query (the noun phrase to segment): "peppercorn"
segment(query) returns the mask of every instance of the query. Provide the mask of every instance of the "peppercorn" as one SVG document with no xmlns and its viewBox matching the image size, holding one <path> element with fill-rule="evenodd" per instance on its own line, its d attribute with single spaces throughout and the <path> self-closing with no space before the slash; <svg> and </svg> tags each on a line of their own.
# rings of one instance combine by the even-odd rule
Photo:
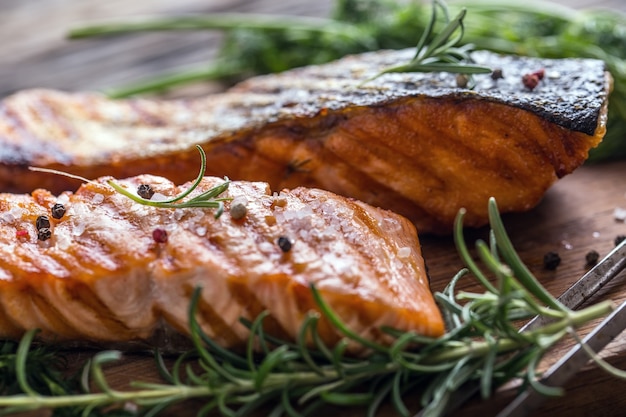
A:
<svg viewBox="0 0 626 417">
<path fill-rule="evenodd" d="M 56 219 L 59 219 L 63 217 L 66 211 L 66 210 L 63 204 L 57 203 L 52 206 L 51 211 L 52 217 Z"/>
<path fill-rule="evenodd" d="M 539 83 L 539 77 L 535 74 L 524 74 L 522 78 L 522 82 L 524 86 L 530 90 L 533 90 Z"/>
<path fill-rule="evenodd" d="M 545 75 L 545 69 L 542 68 L 538 70 L 531 73 L 531 75 L 535 75 L 538 79 L 539 80 L 543 80 L 543 79 Z"/>
<path fill-rule="evenodd" d="M 45 228 L 49 229 L 50 227 L 50 221 L 48 216 L 46 215 L 40 215 L 36 220 L 36 226 L 37 230 L 40 230 Z"/>
<path fill-rule="evenodd" d="M 587 265 L 590 266 L 594 265 L 598 262 L 599 258 L 599 254 L 596 250 L 592 250 L 587 253 L 585 257 Z"/>
<path fill-rule="evenodd" d="M 543 261 L 544 267 L 544 268 L 550 270 L 555 270 L 559 265 L 561 261 L 561 259 L 557 252 L 549 252 L 544 255 Z"/>
<path fill-rule="evenodd" d="M 626 235 L 618 235 L 615 239 L 614 244 L 615 242 L 615 246 L 617 246 L 625 240 L 626 240 Z"/>
<path fill-rule="evenodd" d="M 288 238 L 284 236 L 280 236 L 278 239 L 277 243 L 281 250 L 286 253 L 290 251 L 292 247 L 292 243 L 289 238 Z"/>
<path fill-rule="evenodd" d="M 230 214 L 233 219 L 237 220 L 241 219 L 245 217 L 247 213 L 247 205 L 246 207 L 247 200 L 243 197 L 236 197 L 232 202 L 230 209 Z"/>
<path fill-rule="evenodd" d="M 495 81 L 499 79 L 503 79 L 504 78 L 502 69 L 500 68 L 495 68 L 491 74 L 491 78 Z"/>
<path fill-rule="evenodd" d="M 463 74 L 457 74 L 456 77 L 456 83 L 457 87 L 462 88 L 466 88 L 468 84 L 469 80 L 469 78 L 467 75 Z"/>
<path fill-rule="evenodd" d="M 159 228 L 157 228 L 152 231 L 153 240 L 158 243 L 166 243 L 168 239 L 167 231 L 164 231 L 166 230 Z"/>
<path fill-rule="evenodd" d="M 142 184 L 138 186 L 137 190 L 137 194 L 141 197 L 145 199 L 151 199 L 155 192 L 149 184 Z"/>
<path fill-rule="evenodd" d="M 45 227 L 38 230 L 38 240 L 43 241 L 45 241 L 51 238 L 51 230 L 48 228 Z"/>
</svg>

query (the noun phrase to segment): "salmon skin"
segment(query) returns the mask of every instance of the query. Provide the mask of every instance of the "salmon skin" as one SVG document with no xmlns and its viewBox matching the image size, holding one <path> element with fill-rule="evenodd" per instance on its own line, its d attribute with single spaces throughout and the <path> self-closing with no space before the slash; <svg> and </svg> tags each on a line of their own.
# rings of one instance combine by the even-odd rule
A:
<svg viewBox="0 0 626 417">
<path fill-rule="evenodd" d="M 410 60 L 413 50 L 375 52 L 352 56 L 324 65 L 307 67 L 273 75 L 252 78 L 224 93 L 195 99 L 167 101 L 144 99 L 114 101 L 92 93 L 70 93 L 42 90 L 23 91 L 5 99 L 0 107 L 0 188 L 12 192 L 29 192 L 41 186 L 57 193 L 78 186 L 63 177 L 44 176 L 27 170 L 30 165 L 63 170 L 88 178 L 107 176 L 126 177 L 146 173 L 160 175 L 180 184 L 194 175 L 197 165 L 196 143 L 202 146 L 208 155 L 207 174 L 241 180 L 266 181 L 275 189 L 303 186 L 325 189 L 394 211 L 410 218 L 421 232 L 450 233 L 457 210 L 464 206 L 468 227 L 487 224 L 487 200 L 494 196 L 503 212 L 525 211 L 536 205 L 552 183 L 577 168 L 587 158 L 589 149 L 599 144 L 605 132 L 607 104 L 612 82 L 602 61 L 586 59 L 558 60 L 505 56 L 480 51 L 472 55 L 476 63 L 500 70 L 505 78 L 497 79 L 490 74 L 475 75 L 475 89 L 459 88 L 454 73 L 416 73 L 388 74 L 362 84 L 383 69 Z M 545 75 L 532 91 L 522 83 L 523 75 L 537 71 Z"/>
<path fill-rule="evenodd" d="M 170 348 L 171 334 L 188 335 L 188 310 L 193 289 L 202 287 L 197 317 L 204 331 L 225 348 L 244 347 L 248 332 L 238 319 L 254 320 L 262 311 L 269 311 L 265 332 L 294 342 L 306 314 L 317 309 L 310 287 L 313 283 L 326 301 L 354 332 L 382 343 L 390 342 L 379 328 L 384 325 L 435 337 L 444 333 L 443 320 L 430 291 L 415 227 L 409 220 L 391 212 L 321 190 L 301 188 L 272 193 L 268 185 L 261 182 L 232 182 L 223 196 L 247 207 L 244 218 L 230 215 L 231 202 L 225 202 L 225 211 L 217 220 L 211 208 L 159 208 L 142 205 L 117 192 L 103 179 L 81 186 L 76 193 L 66 192 L 56 196 L 41 188 L 28 194 L 0 194 L 0 338 L 18 338 L 28 329 L 40 328 L 42 340 L 59 342 L 124 343 Z M 190 185 L 178 187 L 162 177 L 142 175 L 117 182 L 133 193 L 142 184 L 150 185 L 158 197 L 178 195 Z M 322 339 L 331 345 L 342 337 L 323 318 L 318 326 Z M 37 217 L 48 214 L 50 237 L 45 240 L 38 239 Z M 224 181 L 215 177 L 205 177 L 191 197 Z M 58 219 L 51 216 L 51 208 L 58 203 L 65 207 L 65 214 Z"/>
</svg>

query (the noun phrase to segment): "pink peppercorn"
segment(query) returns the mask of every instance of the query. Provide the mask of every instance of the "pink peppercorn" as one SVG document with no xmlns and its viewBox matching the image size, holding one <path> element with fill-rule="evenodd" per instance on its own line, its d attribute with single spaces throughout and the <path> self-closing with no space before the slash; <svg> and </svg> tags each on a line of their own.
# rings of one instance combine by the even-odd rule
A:
<svg viewBox="0 0 626 417">
<path fill-rule="evenodd" d="M 543 69 L 540 69 L 530 74 L 532 75 L 536 75 L 539 80 L 543 80 L 543 79 L 545 75 L 545 69 L 541 68 Z"/>
<path fill-rule="evenodd" d="M 524 86 L 530 90 L 532 90 L 537 86 L 539 82 L 539 78 L 537 75 L 533 74 L 525 74 L 522 78 L 522 82 Z"/>
<path fill-rule="evenodd" d="M 167 232 L 163 229 L 157 228 L 152 231 L 153 240 L 158 243 L 166 243 L 168 239 L 168 237 Z"/>
</svg>

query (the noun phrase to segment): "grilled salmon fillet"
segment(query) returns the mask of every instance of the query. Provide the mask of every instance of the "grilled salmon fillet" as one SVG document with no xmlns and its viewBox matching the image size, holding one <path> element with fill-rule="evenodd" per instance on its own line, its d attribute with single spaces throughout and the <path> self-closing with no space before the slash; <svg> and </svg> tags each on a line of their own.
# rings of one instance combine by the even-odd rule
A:
<svg viewBox="0 0 626 417">
<path fill-rule="evenodd" d="M 487 224 L 487 198 L 496 197 L 502 212 L 525 211 L 535 206 L 552 183 L 581 165 L 605 134 L 606 112 L 611 80 L 602 61 L 585 59 L 556 60 L 505 56 L 479 51 L 472 56 L 477 63 L 500 71 L 504 78 L 496 79 L 489 74 L 474 76 L 475 89 L 457 87 L 456 76 L 445 73 L 388 74 L 363 84 L 367 80 L 385 68 L 410 61 L 414 50 L 376 52 L 348 57 L 330 64 L 302 68 L 279 74 L 253 78 L 224 93 L 197 99 L 168 101 L 143 99 L 112 101 L 98 94 L 32 90 L 7 97 L 0 106 L 0 189 L 12 192 L 29 192 L 41 186 L 57 193 L 78 186 L 65 178 L 45 176 L 27 170 L 30 165 L 64 170 L 90 179 L 107 175 L 126 177 L 146 173 L 163 176 L 179 184 L 188 179 L 197 168 L 195 144 L 201 145 L 208 154 L 208 174 L 236 179 L 268 182 L 274 190 L 302 186 L 325 189 L 397 212 L 411 219 L 421 232 L 447 233 L 451 230 L 454 218 L 461 206 L 467 209 L 466 223 L 469 227 Z M 523 75 L 536 72 L 546 75 L 532 91 L 522 83 Z"/>
<path fill-rule="evenodd" d="M 205 331 L 224 347 L 235 348 L 244 345 L 248 331 L 239 321 L 240 317 L 252 320 L 265 310 L 269 312 L 266 331 L 294 341 L 306 313 L 317 309 L 309 285 L 314 284 L 326 302 L 342 317 L 351 329 L 368 338 L 385 342 L 379 327 L 384 325 L 436 337 L 444 332 L 443 320 L 431 294 L 414 224 L 399 215 L 322 190 L 301 188 L 273 193 L 264 182 L 232 182 L 224 195 L 248 207 L 244 217 L 230 215 L 230 202 L 225 203 L 225 212 L 216 220 L 214 210 L 203 208 L 159 208 L 142 205 L 113 190 L 105 177 L 81 186 L 75 193 L 66 192 L 56 196 L 41 188 L 29 194 L 0 194 L 0 337 L 18 337 L 27 329 L 40 328 L 42 339 L 56 341 L 128 342 L 145 341 L 157 345 L 169 342 L 166 338 L 156 339 L 168 329 L 187 335 L 190 297 L 196 287 L 203 287 L 197 318 Z M 178 187 L 162 177 L 142 175 L 117 182 L 134 193 L 142 183 L 151 186 L 158 196 L 176 196 L 189 186 Z M 332 344 L 340 337 L 327 322 L 320 321 L 320 337 Z M 205 177 L 191 197 L 224 181 L 214 177 Z M 58 219 L 50 214 L 55 204 L 61 204 L 66 212 Z M 47 215 L 50 224 L 37 224 L 41 215 Z M 42 229 L 50 234 L 48 240 L 39 238 Z"/>
</svg>

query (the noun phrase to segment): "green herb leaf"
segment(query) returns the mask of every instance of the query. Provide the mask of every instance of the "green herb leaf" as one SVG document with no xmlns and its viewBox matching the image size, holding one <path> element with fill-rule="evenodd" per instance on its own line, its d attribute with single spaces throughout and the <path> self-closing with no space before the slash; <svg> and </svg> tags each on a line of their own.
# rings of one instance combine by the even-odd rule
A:
<svg viewBox="0 0 626 417">
<path fill-rule="evenodd" d="M 226 177 L 224 183 L 218 185 L 203 193 L 185 201 L 181 201 L 195 190 L 200 184 L 204 176 L 206 169 L 206 155 L 201 146 L 195 145 L 201 156 L 201 168 L 197 177 L 190 187 L 182 193 L 177 196 L 167 200 L 161 201 L 154 201 L 143 198 L 129 191 L 124 187 L 111 180 L 107 183 L 118 192 L 123 195 L 140 204 L 160 208 L 216 208 L 217 210 L 215 217 L 218 219 L 223 212 L 223 202 L 231 200 L 230 198 L 216 198 L 228 189 L 230 182 Z"/>
</svg>

